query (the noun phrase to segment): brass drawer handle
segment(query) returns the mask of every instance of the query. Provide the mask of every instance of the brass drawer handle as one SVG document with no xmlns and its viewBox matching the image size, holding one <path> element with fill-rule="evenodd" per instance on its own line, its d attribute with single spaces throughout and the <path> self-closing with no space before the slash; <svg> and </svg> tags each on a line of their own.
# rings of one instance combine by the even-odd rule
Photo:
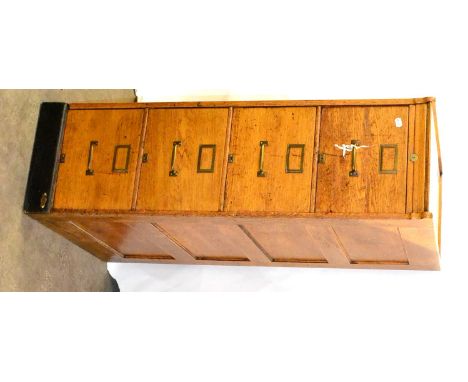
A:
<svg viewBox="0 0 468 382">
<path fill-rule="evenodd" d="M 91 141 L 89 147 L 88 157 L 88 161 L 87 165 L 86 174 L 87 176 L 94 175 L 94 170 L 92 169 L 92 165 L 94 149 L 98 144 L 98 141 Z"/>
<path fill-rule="evenodd" d="M 176 155 L 177 151 L 177 147 L 181 145 L 181 141 L 174 141 L 173 144 L 171 162 L 171 168 L 169 172 L 169 176 L 171 177 L 175 177 L 179 174 L 178 173 L 175 169 Z"/>
<path fill-rule="evenodd" d="M 266 174 L 263 169 L 264 161 L 264 147 L 268 145 L 268 141 L 260 141 L 260 150 L 259 165 L 259 169 L 257 172 L 257 177 L 265 177 L 266 175 Z"/>
<path fill-rule="evenodd" d="M 356 169 L 357 150 L 358 146 L 359 148 L 360 142 L 356 140 L 352 140 L 351 142 L 352 148 L 351 157 L 352 155 L 351 163 L 352 161 L 352 168 L 348 175 L 351 177 L 357 177 L 359 174 Z"/>
<path fill-rule="evenodd" d="M 352 177 L 357 177 L 359 174 L 356 167 L 357 167 L 356 163 L 357 157 L 357 149 L 366 148 L 370 147 L 365 145 L 360 145 L 360 141 L 358 140 L 351 140 L 351 144 L 350 145 L 346 144 L 342 144 L 342 145 L 335 144 L 335 148 L 342 150 L 342 155 L 345 159 L 347 152 L 351 152 L 351 171 L 349 172 L 349 176 Z"/>
</svg>

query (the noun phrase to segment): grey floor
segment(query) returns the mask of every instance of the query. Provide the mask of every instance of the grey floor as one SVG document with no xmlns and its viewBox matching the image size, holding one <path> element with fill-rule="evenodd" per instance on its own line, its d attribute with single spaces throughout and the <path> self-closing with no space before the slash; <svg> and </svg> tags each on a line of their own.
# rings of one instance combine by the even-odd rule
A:
<svg viewBox="0 0 468 382">
<path fill-rule="evenodd" d="M 113 101 L 132 102 L 136 100 L 134 90 L 0 90 L 0 291 L 112 291 L 112 281 L 108 273 L 106 264 L 23 214 L 22 207 L 40 102 L 45 101 L 77 102 L 84 101 Z"/>
</svg>

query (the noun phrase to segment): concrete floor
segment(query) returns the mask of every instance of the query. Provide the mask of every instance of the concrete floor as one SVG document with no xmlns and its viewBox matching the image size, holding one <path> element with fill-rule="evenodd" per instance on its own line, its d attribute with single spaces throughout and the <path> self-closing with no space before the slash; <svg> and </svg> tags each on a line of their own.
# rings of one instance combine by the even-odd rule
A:
<svg viewBox="0 0 468 382">
<path fill-rule="evenodd" d="M 77 102 L 84 101 L 113 101 L 132 102 L 136 100 L 134 90 L 0 90 L 0 246 L 0 291 L 112 291 L 112 280 L 107 271 L 107 264 L 101 261 L 30 218 L 23 214 L 22 208 L 40 103 L 44 101 Z"/>
</svg>

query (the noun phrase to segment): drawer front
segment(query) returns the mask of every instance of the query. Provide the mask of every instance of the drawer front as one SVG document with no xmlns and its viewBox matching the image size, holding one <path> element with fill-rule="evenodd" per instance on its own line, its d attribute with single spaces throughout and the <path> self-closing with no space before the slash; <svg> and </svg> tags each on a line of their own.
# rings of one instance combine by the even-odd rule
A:
<svg viewBox="0 0 468 382">
<path fill-rule="evenodd" d="M 316 107 L 275 107 L 273 108 L 235 108 L 233 114 L 232 136 L 230 151 L 232 155 L 232 162 L 228 166 L 227 192 L 226 209 L 230 211 L 266 211 L 309 212 L 310 206 L 312 169 L 316 112 Z"/>
<path fill-rule="evenodd" d="M 225 157 L 225 146 L 229 112 L 229 108 L 206 108 L 202 109 L 188 108 L 178 108 L 174 109 L 155 109 L 149 111 L 147 129 L 144 150 L 144 162 L 141 167 L 140 185 L 138 194 L 137 205 L 137 210 L 149 210 L 162 211 L 167 210 L 218 211 L 220 203 L 223 164 Z"/>
<path fill-rule="evenodd" d="M 59 209 L 119 210 L 127 210 L 131 209 L 140 140 L 143 123 L 144 110 L 72 110 L 68 113 L 62 148 L 62 159 L 59 168 L 55 193 L 54 208 Z"/>
<path fill-rule="evenodd" d="M 326 107 L 322 109 L 319 152 L 316 203 L 316 212 L 335 213 L 405 213 L 406 201 L 408 122 L 409 110 L 407 106 L 381 106 L 377 107 Z"/>
</svg>

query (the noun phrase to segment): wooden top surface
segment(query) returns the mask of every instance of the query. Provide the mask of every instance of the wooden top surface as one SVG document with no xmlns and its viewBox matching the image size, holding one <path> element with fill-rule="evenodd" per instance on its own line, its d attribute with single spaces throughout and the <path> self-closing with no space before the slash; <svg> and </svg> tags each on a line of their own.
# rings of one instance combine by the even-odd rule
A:
<svg viewBox="0 0 468 382">
<path fill-rule="evenodd" d="M 333 100 L 273 100 L 251 101 L 214 101 L 170 102 L 114 103 L 73 103 L 69 104 L 69 109 L 113 109 L 146 108 L 203 107 L 270 107 L 299 106 L 336 106 L 395 105 L 409 105 L 420 104 L 434 101 L 435 97 L 425 97 L 423 98 L 389 99 L 367 99 Z"/>
</svg>

